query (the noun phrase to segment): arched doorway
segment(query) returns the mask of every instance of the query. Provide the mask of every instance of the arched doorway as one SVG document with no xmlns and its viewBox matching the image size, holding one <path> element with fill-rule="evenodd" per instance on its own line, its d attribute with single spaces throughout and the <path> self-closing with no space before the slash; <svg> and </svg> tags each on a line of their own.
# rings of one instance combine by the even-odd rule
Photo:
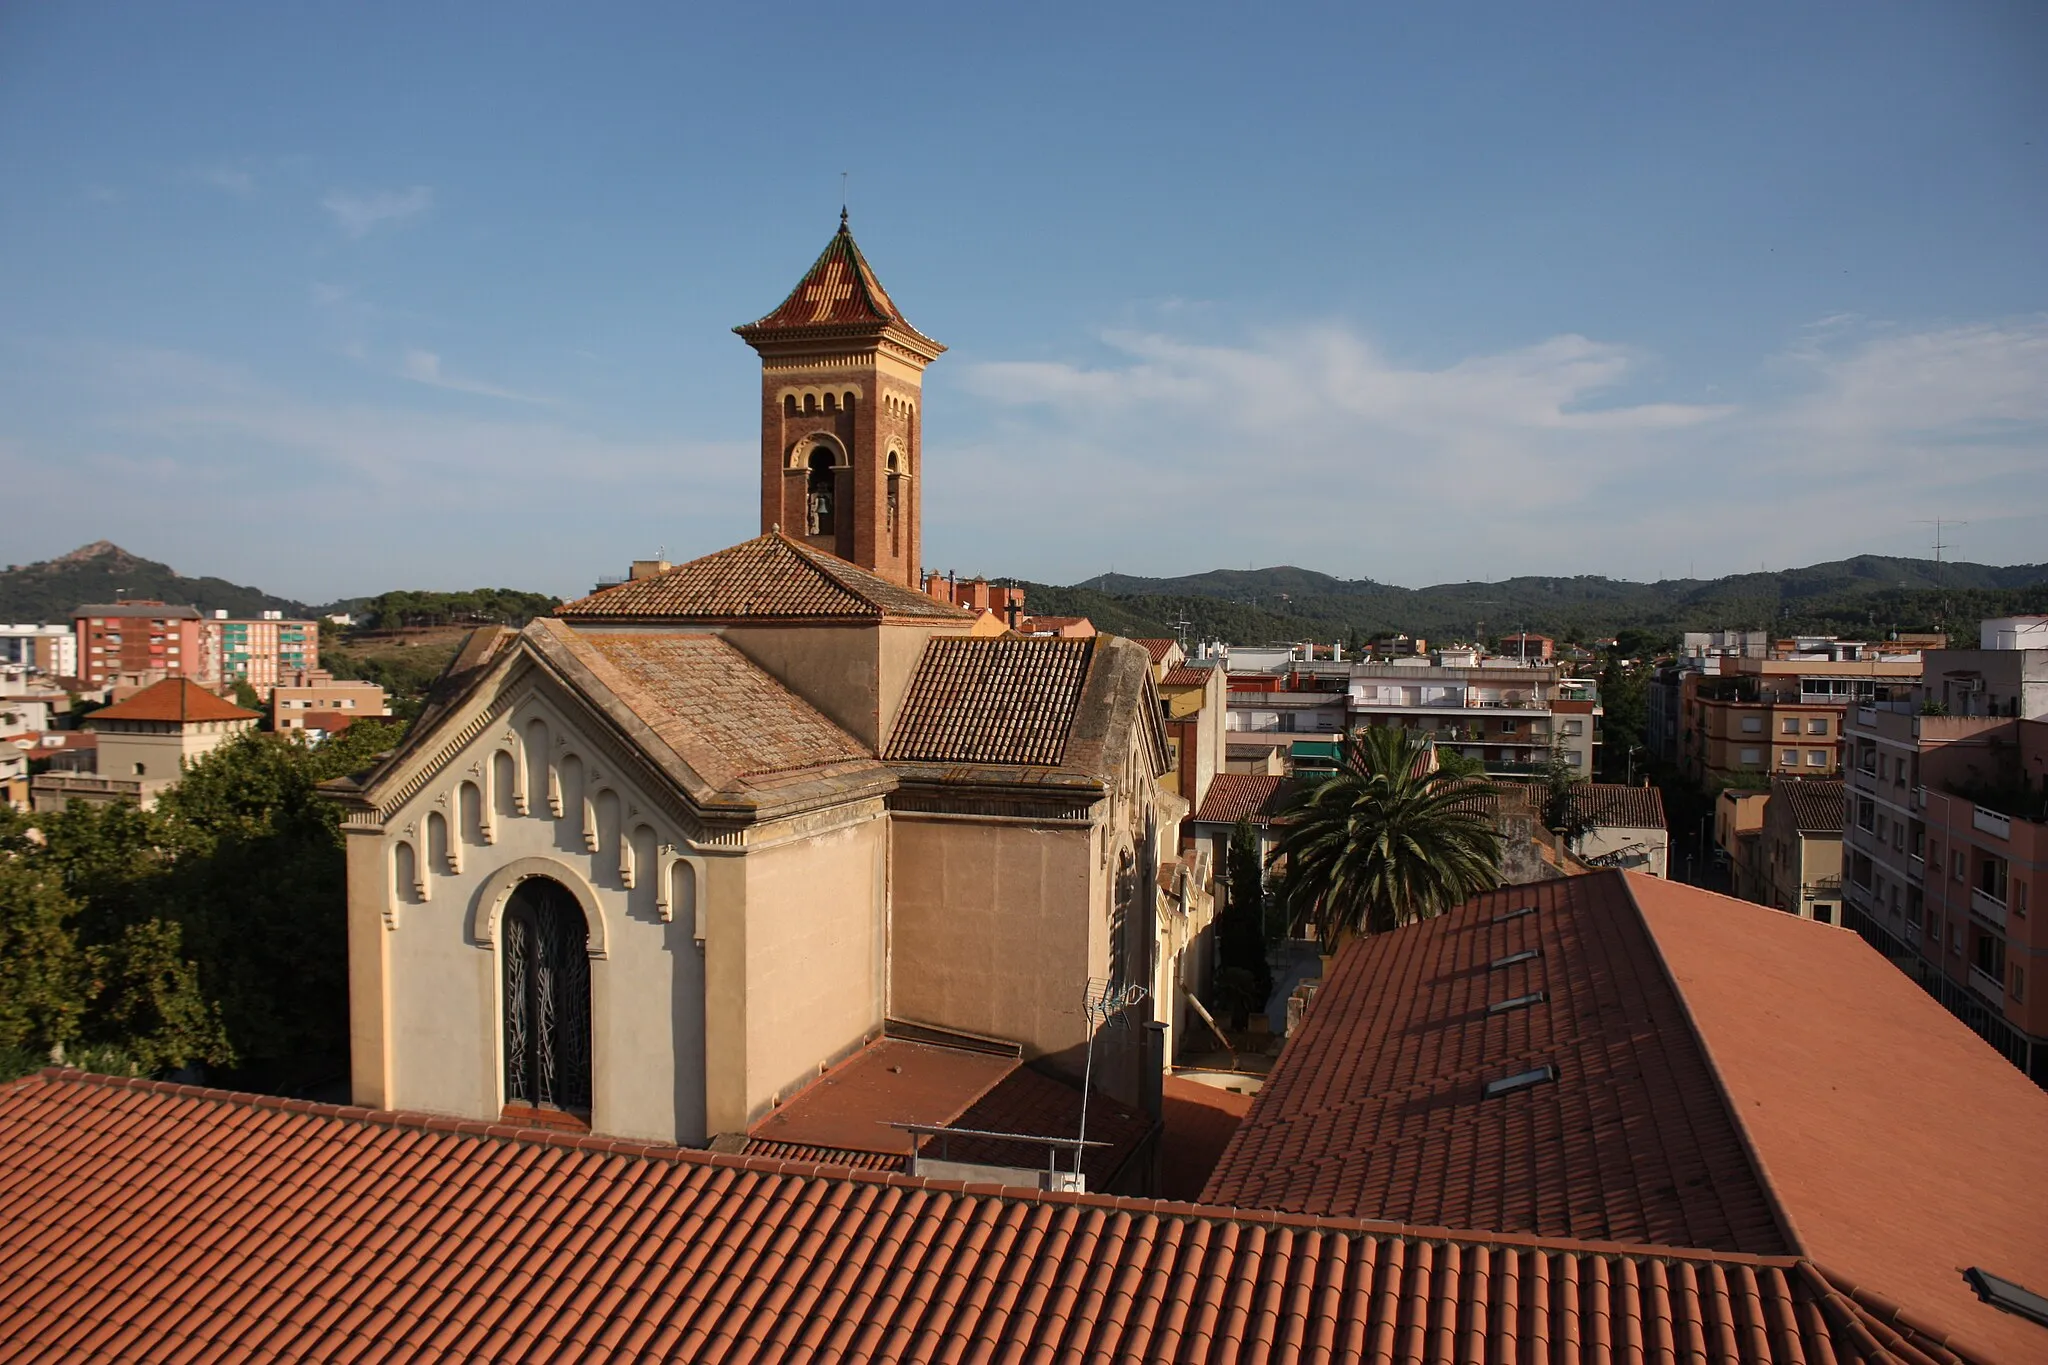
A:
<svg viewBox="0 0 2048 1365">
<path fill-rule="evenodd" d="M 587 925 L 582 909 L 568 889 L 552 880 L 535 876 L 517 884 L 503 912 L 501 934 L 506 1104 L 563 1110 L 587 1116 L 591 1105 L 591 1004 Z"/>
</svg>

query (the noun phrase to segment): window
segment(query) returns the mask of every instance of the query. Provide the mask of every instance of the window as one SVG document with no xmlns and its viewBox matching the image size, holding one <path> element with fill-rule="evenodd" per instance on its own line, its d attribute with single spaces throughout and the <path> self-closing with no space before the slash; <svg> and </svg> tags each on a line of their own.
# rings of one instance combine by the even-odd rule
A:
<svg viewBox="0 0 2048 1365">
<path fill-rule="evenodd" d="M 1919 931 L 1922 925 L 1924 904 L 1923 894 L 1921 888 L 1914 886 L 1908 888 L 1905 911 L 1906 922 L 1914 931 Z"/>
<path fill-rule="evenodd" d="M 1781 722 L 1781 733 L 1788 735 L 1797 735 L 1799 731 L 1799 720 L 1795 717 L 1786 717 Z"/>
<path fill-rule="evenodd" d="M 1762 763 L 1762 751 L 1757 748 L 1744 748 L 1739 751 L 1739 763 L 1749 765 L 1756 765 Z"/>
<path fill-rule="evenodd" d="M 504 911 L 501 944 L 504 1014 L 505 1102 L 588 1113 L 590 1105 L 591 1050 L 588 930 L 581 908 L 562 885 L 542 877 L 520 882 Z"/>
<path fill-rule="evenodd" d="M 1978 970 L 1995 980 L 2002 982 L 2006 979 L 2006 962 L 2005 943 L 2002 937 L 1987 933 L 1977 933 L 1972 951 L 1972 965 Z"/>
<path fill-rule="evenodd" d="M 1826 767 L 1828 760 L 1828 753 L 1824 750 L 1808 750 L 1806 756 L 1807 766 L 1817 768 Z"/>
<path fill-rule="evenodd" d="M 1826 718 L 1810 718 L 1807 723 L 1807 733 L 1811 735 L 1824 736 L 1828 733 L 1828 722 Z"/>
<path fill-rule="evenodd" d="M 1780 766 L 1795 767 L 1799 764 L 1799 751 L 1795 749 L 1785 749 L 1780 751 Z"/>
<path fill-rule="evenodd" d="M 146 765 L 142 762 L 137 762 L 133 764 L 133 774 L 136 776 L 146 776 Z"/>
<path fill-rule="evenodd" d="M 2008 865 L 2006 860 L 1995 855 L 1986 853 L 1981 855 L 1976 890 L 2002 905 L 2006 902 L 2008 885 Z"/>
<path fill-rule="evenodd" d="M 2014 962 L 2011 966 L 2011 977 L 2010 992 L 2015 1001 L 2024 1002 L 2025 998 L 2025 969 L 2019 964 Z"/>
<path fill-rule="evenodd" d="M 2027 915 L 2028 893 L 2028 883 L 2021 881 L 2016 881 L 2011 884 L 2011 907 L 2016 915 L 2023 918 Z"/>
<path fill-rule="evenodd" d="M 1957 882 L 1965 882 L 1965 856 L 1962 850 L 1952 848 L 1951 855 L 1951 871 L 1952 879 Z"/>
<path fill-rule="evenodd" d="M 1866 831 L 1873 831 L 1875 818 L 1875 808 L 1874 801 L 1866 797 L 1858 798 L 1856 822 L 1858 827 Z"/>
<path fill-rule="evenodd" d="M 1746 716 L 1741 719 L 1741 729 L 1743 733 L 1755 734 L 1763 732 L 1763 718 L 1756 716 Z"/>
</svg>

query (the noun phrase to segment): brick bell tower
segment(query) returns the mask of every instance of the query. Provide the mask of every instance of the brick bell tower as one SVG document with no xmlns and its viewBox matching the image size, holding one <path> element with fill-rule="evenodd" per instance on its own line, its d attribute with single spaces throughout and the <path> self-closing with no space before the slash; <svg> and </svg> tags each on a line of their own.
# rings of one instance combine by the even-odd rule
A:
<svg viewBox="0 0 2048 1365">
<path fill-rule="evenodd" d="M 762 358 L 762 532 L 779 526 L 784 533 L 906 586 L 917 588 L 921 561 L 921 379 L 924 368 L 946 349 L 911 326 L 896 309 L 854 242 L 842 210 L 840 227 L 788 298 L 763 319 L 734 329 Z"/>
</svg>

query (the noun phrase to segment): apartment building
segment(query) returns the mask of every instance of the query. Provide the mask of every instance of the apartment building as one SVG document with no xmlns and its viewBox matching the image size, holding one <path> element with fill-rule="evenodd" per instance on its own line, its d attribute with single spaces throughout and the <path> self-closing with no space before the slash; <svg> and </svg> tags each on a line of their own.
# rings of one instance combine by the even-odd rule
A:
<svg viewBox="0 0 2048 1365">
<path fill-rule="evenodd" d="M 36 673 L 48 677 L 77 677 L 78 639 L 74 628 L 60 625 L 25 624 L 0 624 L 0 668 Z"/>
<path fill-rule="evenodd" d="M 2048 1087 L 2048 1004 L 2040 1000 L 2048 940 L 2038 907 L 2048 862 L 2048 665 L 2048 617 L 1985 621 L 1977 650 L 1929 650 L 1918 695 L 1860 706 L 1850 713 L 1845 919 L 2036 1082 Z"/>
<path fill-rule="evenodd" d="M 1860 642 L 1800 641 L 1788 657 L 1770 658 L 1724 655 L 1711 660 L 1715 669 L 1681 675 L 1678 759 L 1682 774 L 1702 787 L 1725 783 L 1743 774 L 1831 778 L 1840 774 L 1843 715 L 1852 704 L 1908 695 L 1918 683 L 1922 664 L 1918 654 L 1879 654 Z"/>
<path fill-rule="evenodd" d="M 192 607 L 167 605 L 161 601 L 139 600 L 79 606 L 73 613 L 77 676 L 88 689 L 109 686 L 119 673 L 154 674 L 160 677 L 192 676 L 199 668 L 204 654 L 200 637 L 200 613 Z"/>
<path fill-rule="evenodd" d="M 187 678 L 164 679 L 132 697 L 90 713 L 83 723 L 97 736 L 95 773 L 48 771 L 32 779 L 32 801 L 36 811 L 62 810 L 72 803 L 103 804 L 130 800 L 146 809 L 181 779 L 185 767 L 256 725 L 259 715 L 227 702 Z"/>
<path fill-rule="evenodd" d="M 318 669 L 318 624 L 309 620 L 286 620 L 281 612 L 266 611 L 257 619 L 232 619 L 217 611 L 207 623 L 209 635 L 217 635 L 218 682 L 223 685 L 245 682 L 266 699 L 283 678 Z"/>
<path fill-rule="evenodd" d="M 1490 773 L 1507 776 L 1534 772 L 1546 764 L 1554 745 L 1575 770 L 1590 775 L 1595 766 L 1602 710 L 1594 680 L 1566 676 L 1560 668 L 1489 657 L 1470 665 L 1419 662 L 1350 664 L 1347 679 L 1350 724 L 1354 727 L 1391 726 L 1426 732 L 1441 745 L 1482 762 Z"/>
<path fill-rule="evenodd" d="M 385 717 L 390 714 L 385 689 L 367 681 L 337 680 L 325 670 L 304 670 L 290 675 L 274 687 L 270 696 L 272 728 L 278 732 L 311 728 L 338 728 L 334 721 Z"/>
<path fill-rule="evenodd" d="M 1841 923 L 1844 791 L 1841 780 L 1774 777 L 1768 797 L 1763 803 L 1758 834 L 1743 847 L 1747 862 L 1736 870 L 1745 898 L 1824 924 Z"/>
</svg>

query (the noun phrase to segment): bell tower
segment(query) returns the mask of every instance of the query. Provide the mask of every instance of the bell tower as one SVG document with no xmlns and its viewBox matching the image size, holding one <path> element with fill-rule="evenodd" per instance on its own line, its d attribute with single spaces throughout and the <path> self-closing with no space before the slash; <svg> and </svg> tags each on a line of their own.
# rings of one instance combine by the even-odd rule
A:
<svg viewBox="0 0 2048 1365">
<path fill-rule="evenodd" d="M 781 305 L 760 320 L 734 329 L 762 358 L 762 532 L 779 526 L 784 533 L 908 587 L 918 588 L 921 562 L 921 379 L 924 368 L 946 348 L 919 332 L 896 310 L 855 243 L 842 210 L 840 226 L 813 265 Z"/>
</svg>

